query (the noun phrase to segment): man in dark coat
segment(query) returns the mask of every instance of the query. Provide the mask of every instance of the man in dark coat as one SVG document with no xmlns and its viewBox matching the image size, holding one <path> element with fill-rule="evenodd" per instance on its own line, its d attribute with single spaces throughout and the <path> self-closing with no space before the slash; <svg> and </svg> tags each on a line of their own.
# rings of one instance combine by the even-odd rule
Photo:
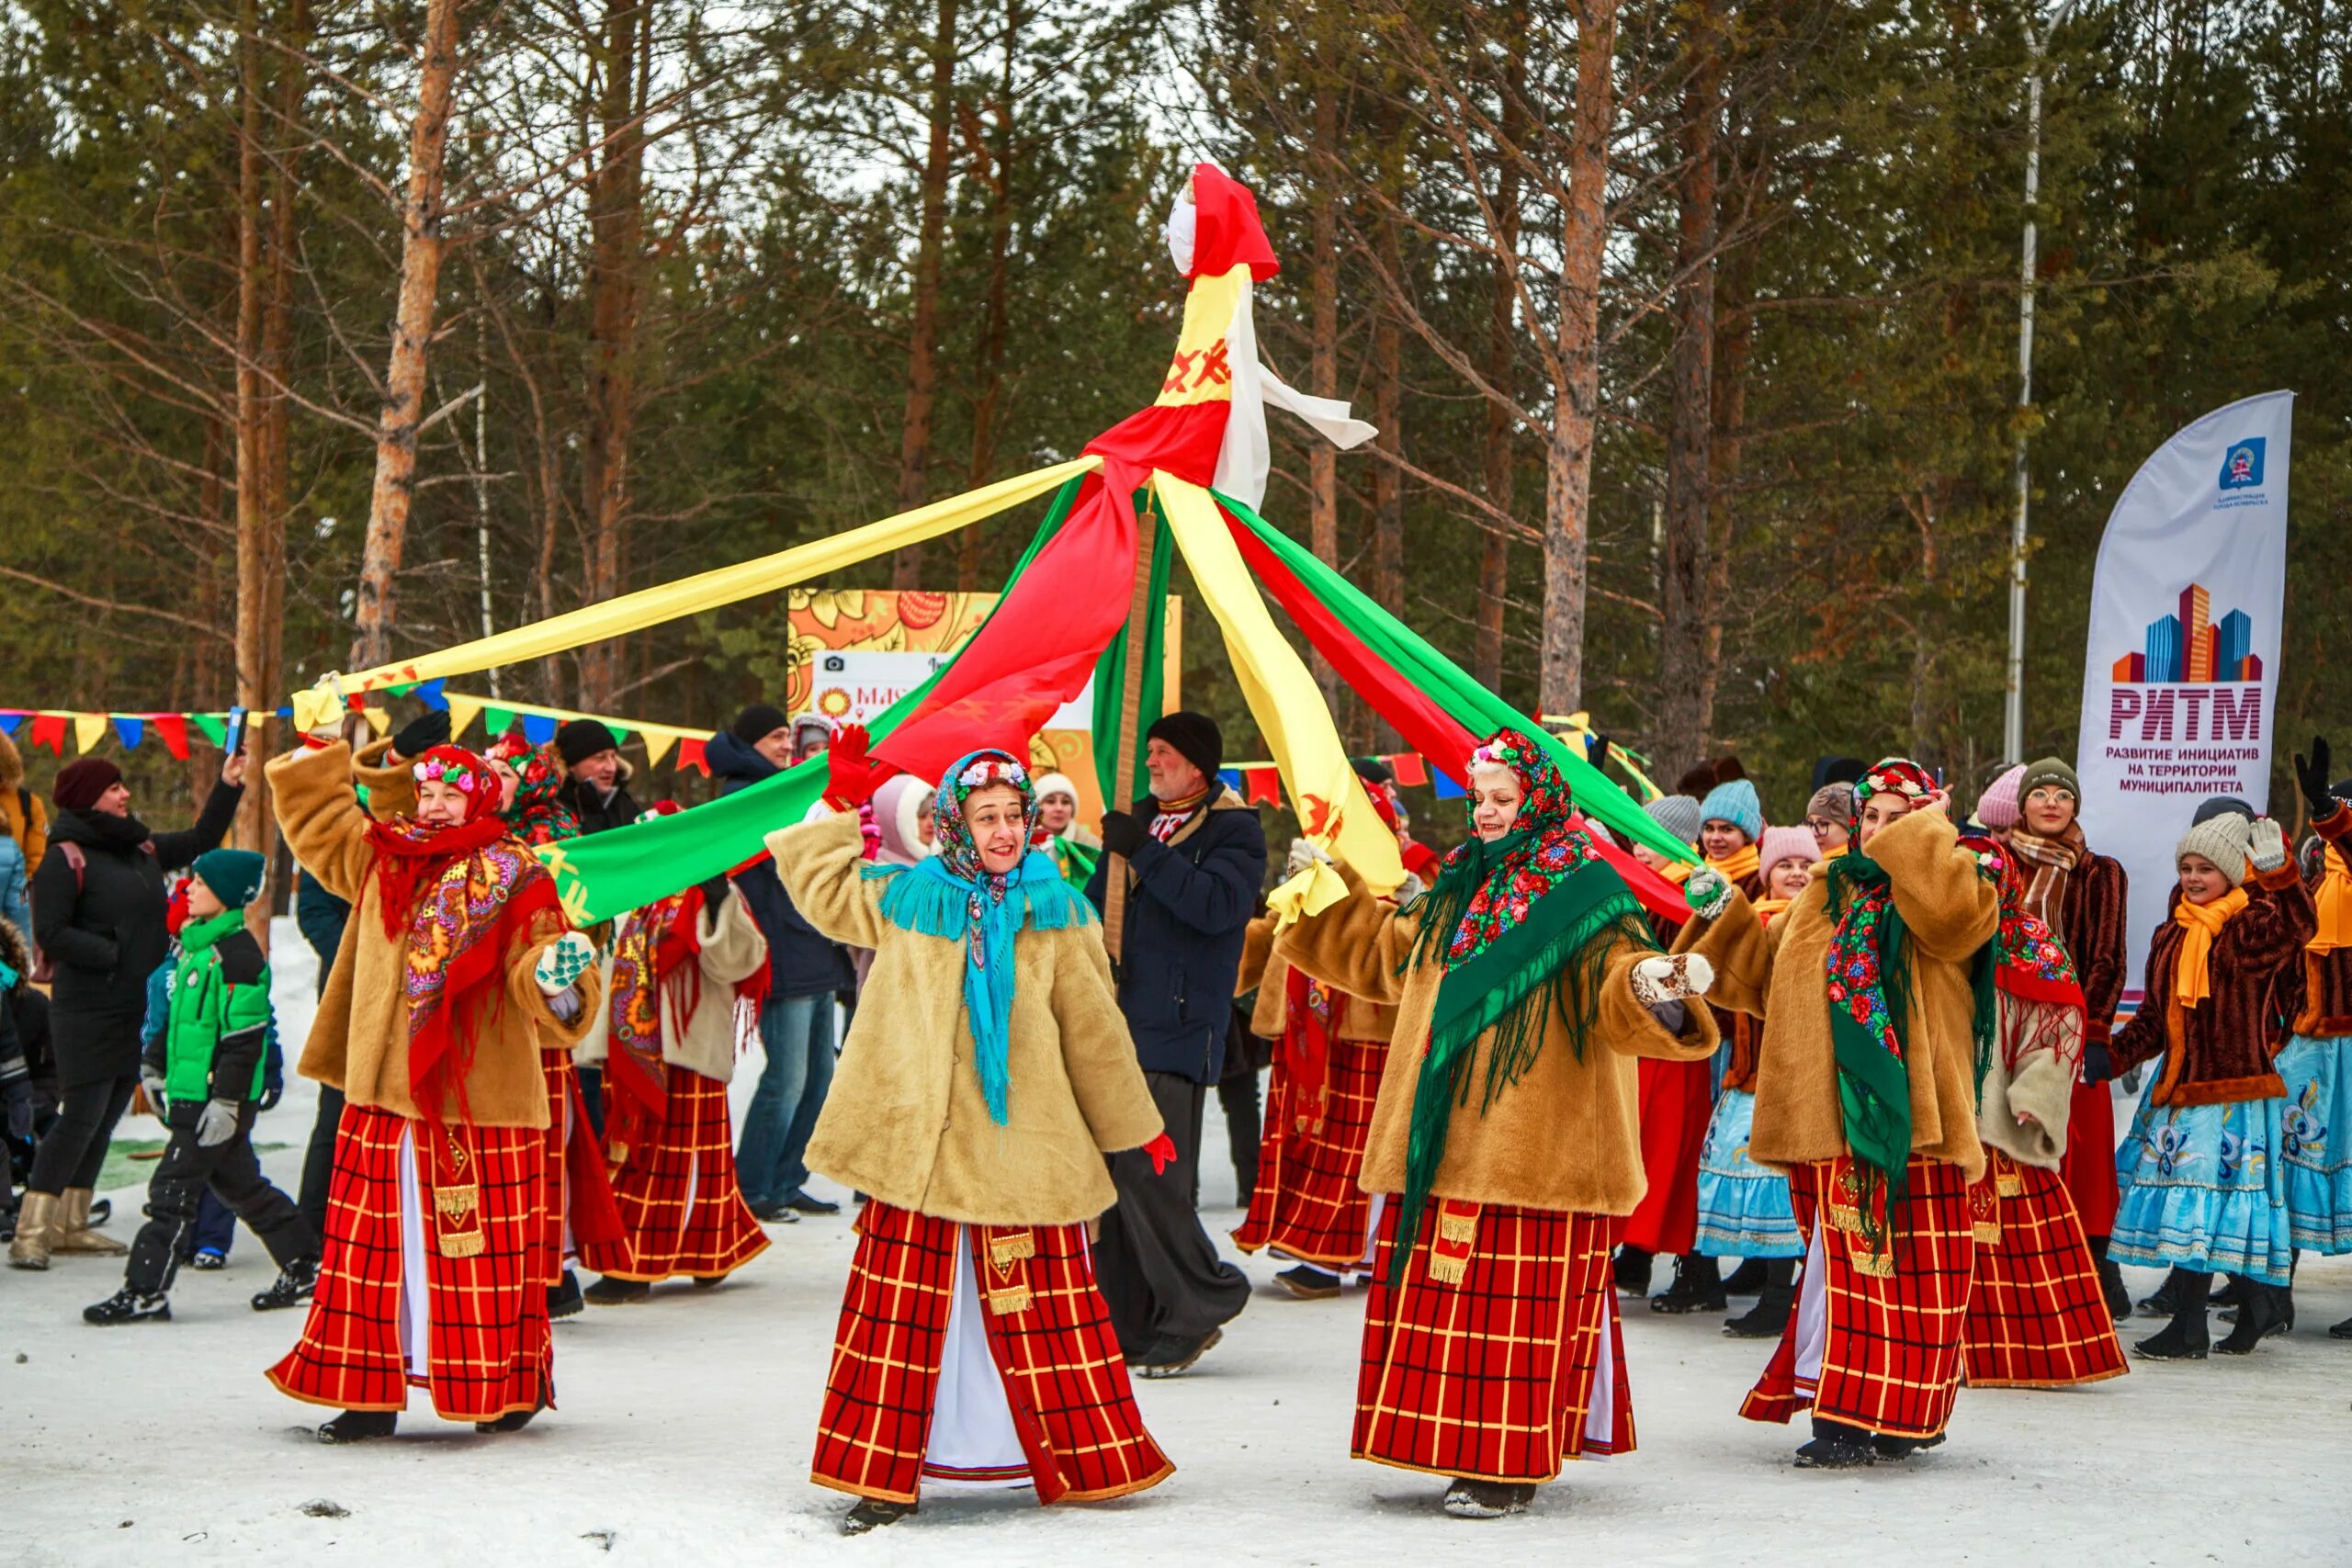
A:
<svg viewBox="0 0 2352 1568">
<path fill-rule="evenodd" d="M 832 1214 L 840 1205 L 806 1193 L 806 1150 L 830 1088 L 836 1060 L 834 995 L 854 983 L 849 951 L 820 935 L 796 910 L 772 858 L 763 855 L 733 879 L 768 944 L 771 986 L 759 1015 L 759 1030 L 766 1061 L 745 1117 L 736 1161 L 741 1190 L 754 1215 L 764 1221 L 790 1223 L 802 1214 Z M 723 795 L 749 786 L 823 750 L 830 732 L 820 725 L 795 726 L 775 706 L 755 703 L 707 742 L 706 758 Z"/>
<path fill-rule="evenodd" d="M 1246 1276 L 1221 1259 L 1197 1217 L 1196 1198 L 1204 1097 L 1219 1077 L 1239 962 L 1266 870 L 1265 837 L 1257 814 L 1217 781 L 1223 741 L 1213 720 L 1182 711 L 1160 718 L 1148 731 L 1146 763 L 1152 791 L 1129 812 L 1109 812 L 1101 825 L 1105 853 L 1086 891 L 1103 908 L 1114 856 L 1128 879 L 1119 954 L 1119 997 L 1146 1077 L 1178 1155 L 1174 1167 L 1159 1176 L 1141 1151 L 1112 1156 L 1111 1168 L 1120 1201 L 1102 1222 L 1095 1269 L 1125 1354 L 1140 1376 L 1161 1377 L 1182 1372 L 1221 1337 L 1221 1325 L 1241 1312 L 1250 1292 Z"/>
<path fill-rule="evenodd" d="M 553 741 L 568 773 L 557 797 L 574 813 L 583 836 L 634 824 L 643 812 L 628 789 L 633 773 L 618 750 L 619 741 L 604 723 L 592 717 L 565 722 L 557 731 Z"/>
<path fill-rule="evenodd" d="M 33 885 L 36 942 L 54 964 L 51 1023 L 62 1104 L 58 1117 L 39 1143 L 9 1258 L 13 1266 L 44 1269 L 51 1252 L 123 1255 L 128 1249 L 89 1229 L 89 1205 L 116 1125 L 137 1089 L 148 977 L 170 952 L 164 876 L 220 844 L 241 802 L 247 760 L 242 752 L 229 756 L 194 828 L 154 835 L 130 811 L 130 793 L 115 763 L 85 756 L 60 770 L 51 795 L 57 816 Z"/>
</svg>

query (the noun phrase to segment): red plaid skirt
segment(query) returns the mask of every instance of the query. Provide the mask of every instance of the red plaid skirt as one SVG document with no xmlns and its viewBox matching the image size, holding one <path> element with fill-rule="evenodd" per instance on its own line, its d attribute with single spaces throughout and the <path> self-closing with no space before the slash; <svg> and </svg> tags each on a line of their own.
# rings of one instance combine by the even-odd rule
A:
<svg viewBox="0 0 2352 1568">
<path fill-rule="evenodd" d="M 1296 1102 L 1303 1098 L 1279 1055 L 1271 1071 L 1268 1101 L 1255 1186 L 1243 1224 L 1231 1235 L 1245 1253 L 1269 1247 L 1279 1255 L 1339 1271 L 1359 1265 L 1366 1253 L 1371 1200 L 1358 1184 L 1387 1045 L 1378 1041 L 1333 1041 L 1320 1132 L 1300 1130 L 1296 1119 L 1314 1111 Z"/>
<path fill-rule="evenodd" d="M 1610 1271 L 1607 1216 L 1496 1206 L 1453 1205 L 1446 1215 L 1434 1199 L 1425 1213 L 1401 1285 L 1387 1283 L 1400 1206 L 1385 1204 L 1367 1305 L 1351 1452 L 1356 1457 L 1409 1470 L 1503 1483 L 1549 1481 L 1567 1458 L 1630 1452 L 1635 1445 L 1629 1387 Z M 1430 1277 L 1432 1253 L 1441 1255 L 1442 1272 L 1460 1271 L 1458 1283 Z M 1606 1436 L 1589 1431 L 1597 1399 L 1605 1404 Z"/>
<path fill-rule="evenodd" d="M 552 1349 L 539 1248 L 544 1172 L 539 1134 L 530 1129 L 451 1129 L 448 1134 L 380 1109 L 346 1104 L 334 1145 L 324 1247 L 314 1297 L 298 1345 L 266 1375 L 284 1393 L 311 1403 L 349 1410 L 401 1410 L 412 1386 L 428 1387 L 435 1412 L 452 1421 L 482 1421 L 553 1404 Z M 403 1261 L 401 1167 L 402 1136 L 413 1132 L 428 1288 L 428 1378 L 413 1375 L 401 1334 Z M 430 1153 L 443 1135 L 453 1139 L 463 1158 Z"/>
<path fill-rule="evenodd" d="M 1849 1220 L 1850 1205 L 1832 1202 L 1801 1273 L 1799 1303 L 1761 1379 L 1745 1399 L 1741 1413 L 1748 1419 L 1785 1424 L 1808 1404 L 1817 1415 L 1891 1437 L 1925 1438 L 1940 1434 L 1949 1421 L 1962 1374 L 1963 1329 L 1975 1248 L 1967 1188 L 1962 1167 L 1912 1156 L 1903 1193 L 1892 1211 L 1891 1274 L 1872 1273 L 1861 1266 L 1874 1256 Z M 1816 1214 L 1849 1167 L 1841 1160 L 1815 1162 L 1789 1172 L 1792 1203 L 1801 1232 L 1814 1238 Z M 1809 1375 L 1798 1367 L 1800 1335 L 1809 1321 L 1821 1332 L 1819 1369 Z M 1806 1279 L 1819 1262 L 1824 1279 Z"/>
<path fill-rule="evenodd" d="M 1653 1253 L 1679 1255 L 1694 1250 L 1698 1215 L 1699 1163 L 1713 1110 L 1709 1062 L 1678 1062 L 1644 1058 L 1638 1062 L 1639 1127 L 1646 1187 L 1643 1199 L 1623 1225 L 1619 1237 L 1623 1244 Z"/>
<path fill-rule="evenodd" d="M 1040 1503 L 1115 1497 L 1155 1485 L 1174 1470 L 1144 1427 L 1093 1271 L 1081 1225 L 971 1227 L 876 1201 L 863 1209 L 812 1461 L 812 1482 L 854 1495 L 902 1503 L 917 1499 L 955 1291 L 956 1247 L 967 1236 L 992 1352 Z"/>
<path fill-rule="evenodd" d="M 2110 1235 L 2119 1203 L 2113 1103 L 2107 1083 L 2075 1083 L 2071 1102 L 2066 1150 L 2060 1168 L 2081 1226 L 2087 1236 L 2099 1237 Z"/>
<path fill-rule="evenodd" d="M 560 1283 L 565 1268 L 575 1258 L 582 1268 L 628 1278 L 633 1264 L 627 1231 L 614 1200 L 602 1150 L 598 1148 L 569 1050 L 544 1050 L 539 1054 L 549 1100 L 550 1122 L 543 1136 L 547 1201 L 542 1219 L 548 1285 Z"/>
<path fill-rule="evenodd" d="M 708 1279 L 731 1273 L 766 1248 L 769 1240 L 741 1195 L 734 1159 L 727 1086 L 715 1080 L 673 1065 L 666 1073 L 666 1117 L 657 1138 L 628 1148 L 610 1147 L 612 1190 L 634 1258 L 628 1267 L 610 1271 L 626 1280 L 651 1281 L 682 1274 Z"/>
<path fill-rule="evenodd" d="M 1972 1387 L 2059 1387 L 2122 1376 L 2128 1370 L 2067 1186 L 2057 1172 L 2016 1163 L 1993 1151 L 1985 1179 L 1971 1191 L 1973 1212 L 1978 1215 L 1973 1282 L 1965 1321 L 1965 1371 Z"/>
</svg>

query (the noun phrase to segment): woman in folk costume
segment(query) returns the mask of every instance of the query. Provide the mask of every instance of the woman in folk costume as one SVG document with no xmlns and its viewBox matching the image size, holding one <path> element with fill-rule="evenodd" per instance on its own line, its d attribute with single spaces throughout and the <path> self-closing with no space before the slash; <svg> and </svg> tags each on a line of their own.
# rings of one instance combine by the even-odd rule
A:
<svg viewBox="0 0 2352 1568">
<path fill-rule="evenodd" d="M 1247 1254 L 1268 1248 L 1295 1264 L 1276 1275 L 1276 1282 L 1298 1300 L 1327 1299 L 1340 1294 L 1343 1274 L 1368 1267 L 1375 1201 L 1360 1180 L 1375 1102 L 1396 1017 L 1394 1007 L 1325 985 L 1272 952 L 1276 925 L 1271 914 L 1253 922 L 1237 991 L 1256 991 L 1250 1032 L 1280 1043 L 1272 1066 L 1257 1174 L 1244 1222 L 1231 1235 Z M 1376 781 L 1367 781 L 1367 794 L 1385 823 L 1404 840 L 1393 795 Z M 1408 904 L 1420 888 L 1410 875 L 1391 902 Z M 1301 840 L 1293 851 L 1295 874 L 1306 844 Z"/>
<path fill-rule="evenodd" d="M 2154 1359 L 2204 1359 L 2211 1346 L 2206 1313 L 2212 1272 L 2226 1271 L 2237 1281 L 2240 1315 L 2222 1351 L 2246 1354 L 2279 1323 L 2292 1263 L 2280 1145 L 2287 1102 L 2273 1057 L 2279 1042 L 2279 995 L 2292 985 L 2318 926 L 2313 903 L 2289 855 L 2278 823 L 2225 813 L 2192 826 L 2176 849 L 2180 895 L 2151 942 L 2141 1009 L 2115 1035 L 2108 1049 L 2108 1070 L 2120 1071 L 2163 1055 L 2163 1073 L 2145 1091 L 2150 1116 L 2127 1137 L 2116 1157 L 2122 1184 L 2110 1255 L 2132 1264 L 2171 1264 L 2172 1322 L 2134 1348 Z"/>
<path fill-rule="evenodd" d="M 1039 818 L 1033 833 L 1033 845 L 1052 858 L 1064 879 L 1074 887 L 1082 889 L 1091 875 L 1101 853 L 1100 840 L 1078 824 L 1079 798 L 1075 784 L 1064 774 L 1054 773 L 1038 777 L 1035 785 Z"/>
<path fill-rule="evenodd" d="M 1965 1329 L 1965 1376 L 1973 1387 L 2063 1387 L 2121 1376 L 2127 1370 L 2091 1249 L 2062 1170 L 2073 1128 L 2073 1106 L 2087 1037 L 2084 991 L 2064 943 L 2028 903 L 2030 882 L 2013 849 L 1987 837 L 1962 840 L 2000 893 L 2000 926 L 1976 964 L 1978 1134 L 1987 1151 L 1986 1170 L 1969 1193 L 1977 1251 Z"/>
<path fill-rule="evenodd" d="M 1726 1323 L 1724 1333 L 1734 1337 L 1777 1338 L 1784 1329 L 1794 1298 L 1795 1260 L 1804 1256 L 1806 1241 L 1794 1215 L 1786 1176 L 1754 1160 L 1750 1152 L 1761 1021 L 1747 1014 L 1716 1011 L 1729 1051 L 1723 1083 L 1703 1142 L 1700 1160 L 1696 1246 L 1712 1258 L 1729 1257 L 1751 1260 L 1758 1267 L 1756 1308 Z M 1767 828 L 1758 844 L 1759 878 L 1764 894 L 1750 906 L 1767 935 L 1809 883 L 1818 844 L 1804 828 Z"/>
<path fill-rule="evenodd" d="M 852 729 L 831 750 L 828 799 L 842 815 L 772 833 L 767 840 L 796 908 L 831 940 L 876 950 L 871 977 L 807 1156 L 811 1168 L 871 1197 L 863 1212 L 819 1429 L 811 1480 L 863 1498 L 843 1522 L 855 1534 L 914 1512 L 920 1494 L 943 1488 L 1032 1486 L 1042 1503 L 1114 1497 L 1156 1484 L 1172 1470 L 1143 1425 L 1091 1262 L 1085 1229 L 1115 1198 L 1102 1156 L 1142 1146 L 1159 1168 L 1174 1156 L 1136 1060 L 1090 907 L 1028 841 L 1036 808 L 1025 768 L 1003 751 L 976 751 L 949 768 L 937 795 L 938 853 L 907 868 L 863 864 L 854 810 L 886 766 L 865 759 L 864 732 Z"/>
<path fill-rule="evenodd" d="M 2018 774 L 2017 818 L 2004 837 L 2025 883 L 2021 907 L 2054 934 L 2075 970 L 2086 1005 L 2086 1052 L 2105 1052 L 2128 975 L 2128 883 L 2120 861 L 2090 852 L 2078 818 L 2081 787 L 2073 770 L 2055 757 L 2028 763 Z M 2113 1318 L 2128 1316 L 2132 1303 L 2118 1265 L 2107 1257 L 2118 1196 L 2113 1153 L 2117 1144 L 2111 1090 L 2106 1082 L 2080 1079 L 2073 1091 L 2063 1174 L 2096 1262 L 2102 1291 Z"/>
<path fill-rule="evenodd" d="M 1635 1057 L 1704 1061 L 1719 1043 L 1712 1016 L 1696 1000 L 1707 985 L 1706 964 L 1659 954 L 1632 894 L 1569 818 L 1568 785 L 1538 741 L 1507 730 L 1478 746 L 1468 763 L 1473 838 L 1446 857 L 1430 891 L 1399 911 L 1346 872 L 1352 896 L 1294 925 L 1276 941 L 1276 953 L 1324 984 L 1396 1009 L 1397 1022 L 1375 1104 L 1361 1182 L 1385 1201 L 1368 1300 L 1352 1447 L 1356 1458 L 1453 1477 L 1444 1507 L 1457 1517 L 1519 1513 L 1568 1458 L 1630 1451 L 1634 1432 L 1608 1263 L 1611 1229 L 1640 1200 L 1644 1183 L 1635 1120 Z"/>
<path fill-rule="evenodd" d="M 2327 784 L 2331 751 L 2324 739 L 2314 739 L 2310 756 L 2296 756 L 2297 772 L 2322 849 L 2307 883 L 2313 899 L 2316 933 L 2304 944 L 2302 998 L 2287 1044 L 2275 1060 L 2286 1100 L 2278 1148 L 2292 1245 L 2324 1255 L 2352 1253 L 2352 778 Z M 2329 1329 L 2336 1338 L 2352 1338 L 2352 1317 Z"/>
<path fill-rule="evenodd" d="M 1647 1190 L 1626 1225 L 1622 1241 L 1628 1251 L 1677 1255 L 1673 1285 L 1649 1301 L 1655 1312 L 1677 1314 L 1724 1310 L 1727 1300 L 1716 1257 L 1697 1245 L 1700 1166 L 1715 1098 L 1712 1064 L 1649 1060 L 1641 1065 L 1641 1131 Z M 1751 781 L 1738 775 L 1715 784 L 1700 802 L 1699 847 L 1705 865 L 1756 902 L 1764 897 L 1758 843 L 1764 830 L 1759 795 Z M 1734 1016 L 1719 1009 L 1714 1010 L 1719 1032 L 1737 1043 Z M 1738 766 L 1727 758 L 1717 770 Z"/>
<path fill-rule="evenodd" d="M 603 1064 L 604 1142 L 613 1195 L 631 1257 L 583 1293 L 591 1304 L 613 1305 L 647 1300 L 654 1281 L 681 1275 L 711 1288 L 766 1248 L 769 1240 L 740 1191 L 727 1090 L 741 1044 L 754 1029 L 769 975 L 766 943 L 747 904 L 724 874 L 628 913 L 616 928 L 610 973 L 608 1031 L 592 1039 L 582 1056 Z M 677 813 L 675 801 L 660 802 L 645 817 Z"/>
<path fill-rule="evenodd" d="M 534 848 L 581 835 L 579 820 L 560 795 L 566 777 L 563 763 L 545 748 L 534 747 L 519 734 L 510 732 L 494 742 L 483 755 L 501 785 L 500 812 L 515 838 Z"/>
<path fill-rule="evenodd" d="M 1799 1467 L 1845 1468 L 1900 1458 L 1941 1440 L 1958 1389 L 1973 1243 L 1967 1190 L 1985 1168 L 1975 1125 L 1973 961 L 1998 926 L 1998 897 L 1947 817 L 1948 797 L 1916 762 L 1888 758 L 1857 783 L 1858 832 L 1854 849 L 1832 859 L 1767 932 L 1737 890 L 1702 868 L 1685 888 L 1695 912 L 1677 946 L 1714 960 L 1716 1003 L 1762 1018 L 1750 1156 L 1788 1174 L 1796 1218 L 1808 1241 L 1796 1312 L 1742 1415 L 1783 1425 L 1810 1405 L 1815 1438 L 1797 1450 Z"/>
<path fill-rule="evenodd" d="M 549 1108 L 538 1057 L 569 1047 L 594 1024 L 602 992 L 587 939 L 568 930 L 548 871 L 508 834 L 495 812 L 496 789 L 477 755 L 438 744 L 412 762 L 416 813 L 371 821 L 354 796 L 350 751 L 338 740 L 276 759 L 267 768 L 276 812 L 293 854 L 328 891 L 354 905 L 348 932 L 334 962 L 299 1070 L 345 1093 L 319 1282 L 300 1342 L 267 1375 L 286 1393 L 345 1412 L 319 1427 L 322 1441 L 343 1442 L 390 1435 L 412 1386 L 426 1387 L 436 1414 L 491 1431 L 514 1430 L 553 1403 L 552 1345 L 546 1311 L 544 1134 Z"/>
<path fill-rule="evenodd" d="M 1673 837 L 1695 852 L 1701 828 L 1701 798 L 1685 793 L 1654 798 L 1644 806 L 1645 812 Z M 1612 1269 L 1614 1286 L 1622 1293 L 1637 1296 L 1648 1296 L 1655 1259 L 1650 1249 L 1624 1243 L 1616 1248 Z M 1634 841 L 1630 852 L 1670 884 L 1679 888 L 1693 868 L 1692 860 L 1669 858 L 1645 842 Z M 1659 946 L 1671 945 L 1682 922 L 1652 909 L 1646 919 Z M 1645 1099 L 1654 1087 L 1656 1064 L 1645 1059 L 1639 1067 L 1642 1092 Z"/>
</svg>

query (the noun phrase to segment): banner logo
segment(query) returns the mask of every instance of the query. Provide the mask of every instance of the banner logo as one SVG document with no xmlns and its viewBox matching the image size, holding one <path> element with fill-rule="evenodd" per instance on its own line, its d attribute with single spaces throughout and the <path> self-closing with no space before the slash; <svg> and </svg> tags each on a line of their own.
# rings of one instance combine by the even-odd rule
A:
<svg viewBox="0 0 2352 1568">
<path fill-rule="evenodd" d="M 2224 491 L 2257 488 L 2263 484 L 2266 440 L 2262 437 L 2246 437 L 2233 443 L 2228 448 L 2219 479 L 2219 487 Z"/>
<path fill-rule="evenodd" d="M 2179 593 L 2177 611 L 2146 624 L 2143 649 L 2118 657 L 2110 672 L 2117 682 L 2202 684 L 2259 682 L 2263 676 L 2263 660 L 2252 650 L 2254 622 L 2243 610 L 2233 609 L 2217 622 L 2210 618 L 2210 594 L 2203 586 L 2192 582 Z M 2255 470 L 2259 473 L 2259 443 L 2256 443 Z"/>
</svg>

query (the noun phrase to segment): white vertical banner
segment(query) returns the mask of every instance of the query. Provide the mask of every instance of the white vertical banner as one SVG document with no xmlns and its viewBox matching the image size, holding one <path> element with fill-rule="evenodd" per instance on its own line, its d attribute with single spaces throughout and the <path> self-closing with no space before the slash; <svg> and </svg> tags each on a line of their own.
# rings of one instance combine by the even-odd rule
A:
<svg viewBox="0 0 2352 1568">
<path fill-rule="evenodd" d="M 2144 462 L 2117 500 L 2099 547 L 2093 586 L 2076 767 L 2084 790 L 2080 814 L 2091 847 L 2121 862 L 2130 878 L 2129 939 L 2132 969 L 2126 1001 L 2136 998 L 2151 933 L 2167 912 L 2175 846 L 2202 800 L 2225 795 L 2267 808 L 2284 597 L 2292 392 L 2276 391 L 2234 402 L 2184 427 Z"/>
</svg>

